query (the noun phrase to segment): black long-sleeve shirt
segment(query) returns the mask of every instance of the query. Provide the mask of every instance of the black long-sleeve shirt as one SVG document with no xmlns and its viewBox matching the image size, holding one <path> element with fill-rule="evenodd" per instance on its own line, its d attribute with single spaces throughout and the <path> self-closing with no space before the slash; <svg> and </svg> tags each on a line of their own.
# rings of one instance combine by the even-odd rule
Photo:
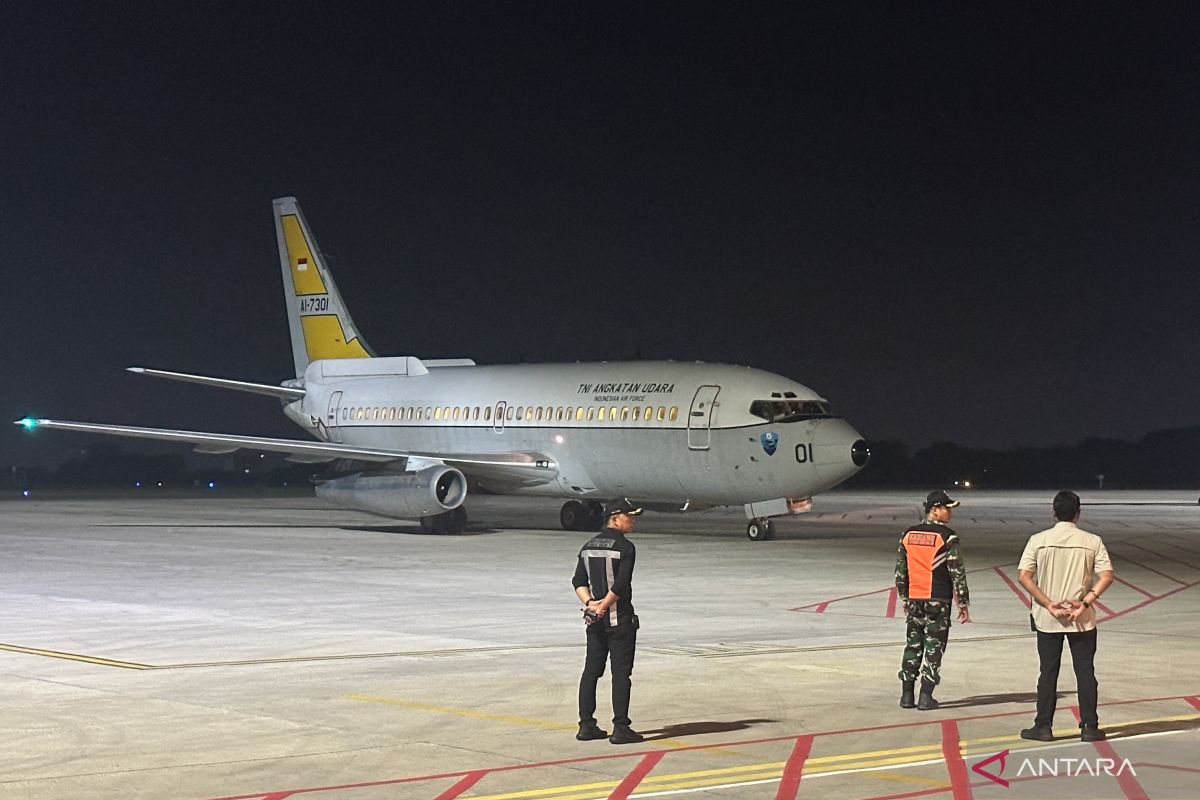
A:
<svg viewBox="0 0 1200 800">
<path fill-rule="evenodd" d="M 572 584 L 576 589 L 588 585 L 592 598 L 602 600 L 610 590 L 619 598 L 607 611 L 607 624 L 613 627 L 630 619 L 635 614 L 632 602 L 632 578 L 636 556 L 636 549 L 620 530 L 606 528 L 586 543 L 580 550 Z"/>
</svg>

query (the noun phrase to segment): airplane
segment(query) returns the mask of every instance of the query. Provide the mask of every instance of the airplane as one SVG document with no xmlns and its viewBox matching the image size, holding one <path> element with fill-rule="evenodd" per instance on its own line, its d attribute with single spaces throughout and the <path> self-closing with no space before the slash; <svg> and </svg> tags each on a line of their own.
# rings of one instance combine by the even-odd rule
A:
<svg viewBox="0 0 1200 800">
<path fill-rule="evenodd" d="M 378 357 L 359 333 L 295 197 L 274 199 L 274 218 L 296 377 L 272 385 L 132 366 L 133 373 L 278 398 L 284 414 L 312 437 L 312 441 L 28 418 L 15 422 L 29 429 L 52 429 L 190 443 L 201 453 L 224 454 L 241 449 L 282 452 L 292 461 L 334 464 L 332 472 L 314 480 L 316 496 L 337 505 L 393 518 L 418 519 L 426 532 L 462 532 L 468 518 L 463 503 L 472 485 L 493 493 L 565 498 L 559 520 L 566 531 L 599 530 L 604 501 L 622 496 L 654 511 L 692 511 L 719 506 L 744 506 L 751 541 L 773 539 L 773 518 L 810 511 L 812 496 L 840 484 L 867 464 L 870 445 L 813 390 L 788 378 L 746 366 L 668 361 L 479 365 L 467 358 L 424 359 L 413 356 Z"/>
</svg>

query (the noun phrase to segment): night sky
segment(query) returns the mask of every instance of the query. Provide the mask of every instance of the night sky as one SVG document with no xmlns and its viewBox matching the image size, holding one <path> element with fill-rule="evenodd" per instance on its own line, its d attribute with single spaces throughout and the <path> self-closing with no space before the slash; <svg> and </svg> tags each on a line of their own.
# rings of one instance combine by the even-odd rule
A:
<svg viewBox="0 0 1200 800">
<path fill-rule="evenodd" d="M 415 3 L 372 13 L 355 4 L 287 3 L 122 5 L 7 3 L 0 10 L 0 256 L 5 280 L 2 413 L 298 437 L 271 400 L 137 377 L 122 368 L 139 365 L 275 383 L 292 375 L 271 209 L 273 196 L 297 195 L 365 339 L 381 354 L 473 358 L 482 363 L 668 358 L 742 363 L 778 372 L 816 389 L 869 438 L 999 447 L 1072 443 L 1090 436 L 1134 439 L 1154 429 L 1200 424 L 1200 281 L 1200 5 L 1135 3 L 961 4 Z M 52 462 L 74 438 L 62 433 L 25 434 L 6 424 L 0 428 L 0 464 Z"/>
</svg>

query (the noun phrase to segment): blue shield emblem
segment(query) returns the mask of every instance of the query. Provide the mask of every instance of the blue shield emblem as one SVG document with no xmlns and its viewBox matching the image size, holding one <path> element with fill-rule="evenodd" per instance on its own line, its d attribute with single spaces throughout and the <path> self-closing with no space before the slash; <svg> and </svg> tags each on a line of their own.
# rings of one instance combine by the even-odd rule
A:
<svg viewBox="0 0 1200 800">
<path fill-rule="evenodd" d="M 779 441 L 778 433 L 772 432 L 765 432 L 760 435 L 760 442 L 763 449 L 768 456 L 772 456 L 776 451 Z"/>
</svg>

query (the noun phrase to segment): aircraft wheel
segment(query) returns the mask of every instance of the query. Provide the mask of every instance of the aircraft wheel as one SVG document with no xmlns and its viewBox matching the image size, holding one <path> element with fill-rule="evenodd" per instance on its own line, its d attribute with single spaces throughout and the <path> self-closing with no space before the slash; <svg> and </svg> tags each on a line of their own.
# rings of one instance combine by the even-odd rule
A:
<svg viewBox="0 0 1200 800">
<path fill-rule="evenodd" d="M 747 527 L 747 535 L 750 540 L 756 542 L 769 540 L 773 538 L 773 525 L 769 518 L 760 518 L 751 521 Z"/>
<path fill-rule="evenodd" d="M 588 500 L 585 504 L 587 515 L 587 526 L 586 530 L 599 532 L 603 527 L 605 521 L 603 515 L 603 504 L 595 500 Z"/>
<path fill-rule="evenodd" d="M 568 500 L 562 507 L 560 514 L 560 522 L 563 529 L 570 531 L 584 531 L 588 516 L 587 511 L 583 503 L 577 500 Z"/>
<path fill-rule="evenodd" d="M 446 531 L 452 533 L 460 533 L 464 530 L 468 520 L 467 510 L 461 505 L 442 515 L 446 517 Z"/>
</svg>

